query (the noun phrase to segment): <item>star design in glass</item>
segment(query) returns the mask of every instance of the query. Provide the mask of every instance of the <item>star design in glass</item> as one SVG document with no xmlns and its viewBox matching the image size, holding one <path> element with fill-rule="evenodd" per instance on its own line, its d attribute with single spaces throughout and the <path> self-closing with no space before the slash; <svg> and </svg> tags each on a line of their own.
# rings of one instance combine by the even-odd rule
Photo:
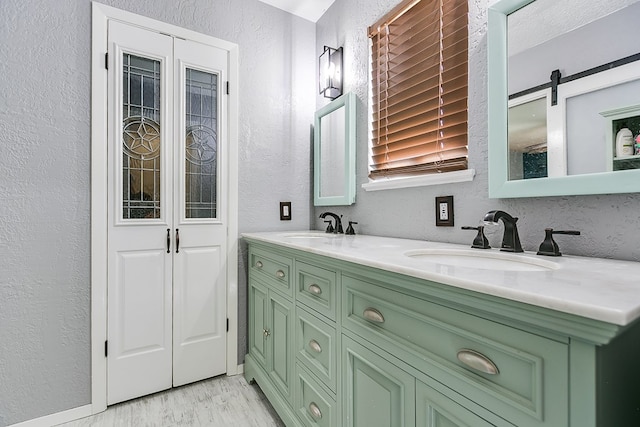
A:
<svg viewBox="0 0 640 427">
<path fill-rule="evenodd" d="M 160 133 L 157 125 L 148 122 L 144 120 L 129 123 L 124 130 L 124 132 L 129 138 L 128 149 L 143 156 L 156 152 L 159 148 Z"/>
<path fill-rule="evenodd" d="M 189 132 L 187 136 L 187 144 L 186 148 L 189 156 L 196 162 L 203 163 L 207 163 L 213 160 L 216 154 L 215 145 L 216 141 L 211 131 L 204 128 L 196 129 Z"/>
</svg>

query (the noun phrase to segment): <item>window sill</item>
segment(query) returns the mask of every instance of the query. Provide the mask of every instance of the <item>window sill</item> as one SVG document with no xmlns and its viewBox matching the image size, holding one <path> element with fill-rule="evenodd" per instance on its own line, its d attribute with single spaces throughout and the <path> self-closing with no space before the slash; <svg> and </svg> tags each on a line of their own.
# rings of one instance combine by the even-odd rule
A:
<svg viewBox="0 0 640 427">
<path fill-rule="evenodd" d="M 469 169 L 465 170 L 427 175 L 408 177 L 403 177 L 385 178 L 369 181 L 361 186 L 366 191 L 375 191 L 425 186 L 455 183 L 472 181 L 475 175 L 475 169 Z"/>
</svg>

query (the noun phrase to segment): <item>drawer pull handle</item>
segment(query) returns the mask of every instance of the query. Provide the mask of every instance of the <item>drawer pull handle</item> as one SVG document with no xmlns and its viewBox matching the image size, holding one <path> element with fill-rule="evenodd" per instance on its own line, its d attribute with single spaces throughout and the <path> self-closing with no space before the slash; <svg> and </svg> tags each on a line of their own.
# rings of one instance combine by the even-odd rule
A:
<svg viewBox="0 0 640 427">
<path fill-rule="evenodd" d="M 316 403 L 312 401 L 309 405 L 309 411 L 311 415 L 314 419 L 318 420 L 322 418 L 322 414 L 320 409 Z"/>
<path fill-rule="evenodd" d="M 259 269 L 261 269 L 263 267 L 263 263 L 261 261 L 257 261 L 255 264 L 255 267 Z"/>
<path fill-rule="evenodd" d="M 467 349 L 462 349 L 458 351 L 457 356 L 458 360 L 467 366 L 473 369 L 487 374 L 494 375 L 499 374 L 498 367 L 486 356 L 480 353 L 473 350 Z"/>
<path fill-rule="evenodd" d="M 263 333 L 264 337 L 269 337 L 270 335 L 271 334 L 269 329 L 263 329 Z"/>
<path fill-rule="evenodd" d="M 322 351 L 322 349 L 320 345 L 317 341 L 312 339 L 312 340 L 309 341 L 309 344 L 308 344 L 311 349 L 312 350 L 317 353 L 321 353 Z"/>
<path fill-rule="evenodd" d="M 277 277 L 281 279 L 285 277 L 285 273 L 281 270 L 277 270 L 279 271 L 275 271 L 277 272 L 275 273 Z"/>
<path fill-rule="evenodd" d="M 322 294 L 322 290 L 321 287 L 316 284 L 313 284 L 308 287 L 309 292 L 315 295 L 320 295 Z"/>
<path fill-rule="evenodd" d="M 385 320 L 381 312 L 377 310 L 374 308 L 366 308 L 363 313 L 363 317 L 367 320 L 377 323 L 384 323 Z"/>
</svg>

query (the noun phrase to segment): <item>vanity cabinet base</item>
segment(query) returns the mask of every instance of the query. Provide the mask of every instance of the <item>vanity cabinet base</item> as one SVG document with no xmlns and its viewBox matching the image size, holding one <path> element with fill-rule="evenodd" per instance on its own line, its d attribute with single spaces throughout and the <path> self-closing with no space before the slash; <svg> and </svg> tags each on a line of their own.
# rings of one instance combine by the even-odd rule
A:
<svg viewBox="0 0 640 427">
<path fill-rule="evenodd" d="M 640 321 L 624 327 L 370 267 L 265 242 L 250 240 L 249 257 L 258 267 L 249 268 L 249 352 L 245 360 L 245 378 L 256 381 L 287 427 L 490 427 L 623 427 L 640 425 Z"/>
</svg>

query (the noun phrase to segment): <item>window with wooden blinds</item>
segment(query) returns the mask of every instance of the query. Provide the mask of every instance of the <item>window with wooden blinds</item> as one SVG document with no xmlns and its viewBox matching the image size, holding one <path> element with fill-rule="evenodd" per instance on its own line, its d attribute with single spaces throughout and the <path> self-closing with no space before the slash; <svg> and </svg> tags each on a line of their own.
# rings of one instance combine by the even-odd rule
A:
<svg viewBox="0 0 640 427">
<path fill-rule="evenodd" d="M 467 152 L 468 38 L 468 9 L 467 0 L 412 0 L 403 2 L 369 29 L 369 36 L 372 41 L 372 93 L 373 97 L 371 178 L 386 176 L 424 174 L 467 169 Z"/>
</svg>

